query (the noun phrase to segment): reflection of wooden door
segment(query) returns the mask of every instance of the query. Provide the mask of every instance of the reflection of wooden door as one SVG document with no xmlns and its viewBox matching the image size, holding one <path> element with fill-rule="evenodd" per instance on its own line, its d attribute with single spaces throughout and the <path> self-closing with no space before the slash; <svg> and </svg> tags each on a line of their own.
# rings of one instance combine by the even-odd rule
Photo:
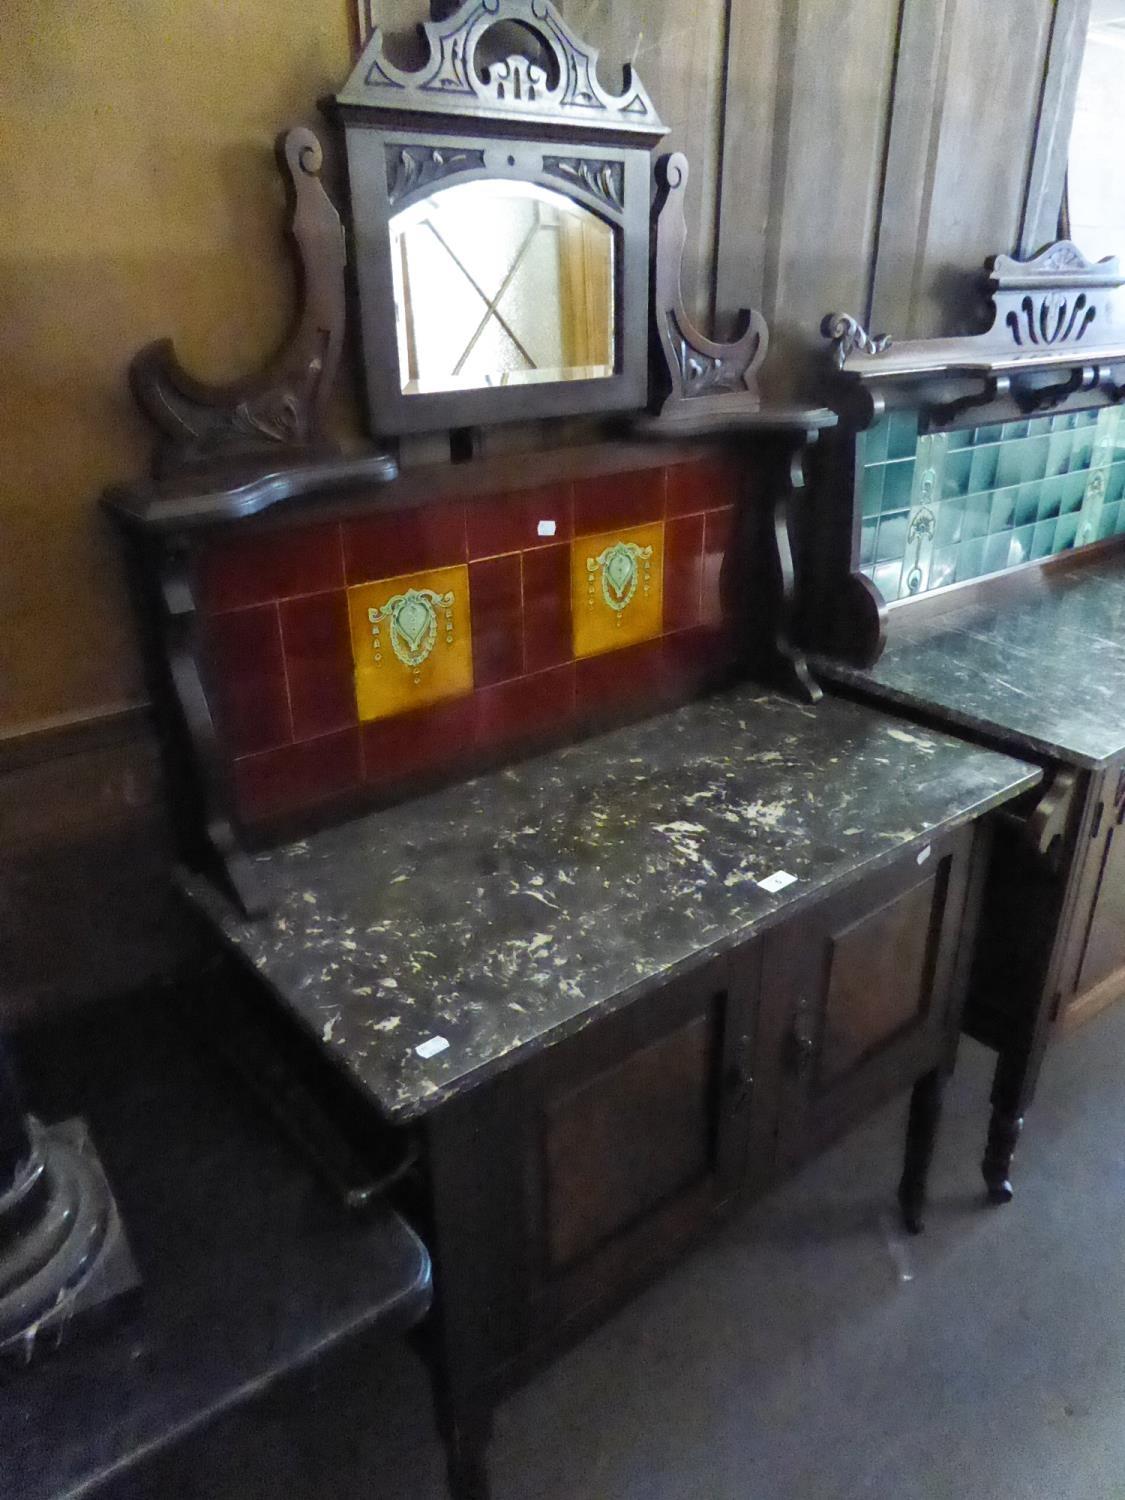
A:
<svg viewBox="0 0 1125 1500">
<path fill-rule="evenodd" d="M 918 1076 L 952 1058 L 959 1021 L 960 986 L 955 973 L 965 909 L 972 833 L 967 830 L 935 847 L 920 866 L 912 859 L 875 875 L 813 909 L 795 928 L 767 940 L 764 956 L 761 1009 L 765 1034 L 758 1054 L 778 1056 L 777 1142 L 781 1168 L 803 1159 Z"/>
<path fill-rule="evenodd" d="M 1074 1004 L 1084 1010 L 1100 1008 L 1099 1001 L 1110 1002 L 1119 990 L 1125 991 L 1125 768 L 1107 776 L 1091 853 L 1091 872 L 1092 894 L 1088 908 L 1079 907 L 1077 920 L 1083 925 L 1074 989 L 1076 997 Z"/>
<path fill-rule="evenodd" d="M 568 212 L 559 214 L 559 251 L 563 362 L 566 369 L 596 366 L 613 367 L 612 297 L 613 256 L 608 247 L 613 245 L 612 236 L 607 240 L 606 226 L 586 216 Z"/>
</svg>

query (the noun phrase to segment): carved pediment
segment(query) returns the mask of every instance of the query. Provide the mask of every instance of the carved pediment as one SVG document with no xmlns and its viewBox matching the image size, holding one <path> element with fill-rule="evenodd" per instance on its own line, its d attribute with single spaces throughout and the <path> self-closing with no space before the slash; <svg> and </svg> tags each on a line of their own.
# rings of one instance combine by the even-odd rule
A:
<svg viewBox="0 0 1125 1500">
<path fill-rule="evenodd" d="M 367 109 L 458 120 L 521 120 L 535 126 L 550 122 L 655 141 L 666 133 L 647 93 L 629 66 L 625 67 L 622 93 L 613 96 L 602 87 L 597 76 L 597 50 L 586 45 L 568 28 L 551 0 L 466 0 L 450 17 L 421 26 L 430 53 L 418 71 L 403 71 L 387 59 L 380 27 L 372 32 L 336 103 L 344 109 Z M 528 56 L 515 53 L 488 61 L 490 48 L 480 46 L 490 31 L 503 23 L 514 23 L 528 35 Z"/>
</svg>

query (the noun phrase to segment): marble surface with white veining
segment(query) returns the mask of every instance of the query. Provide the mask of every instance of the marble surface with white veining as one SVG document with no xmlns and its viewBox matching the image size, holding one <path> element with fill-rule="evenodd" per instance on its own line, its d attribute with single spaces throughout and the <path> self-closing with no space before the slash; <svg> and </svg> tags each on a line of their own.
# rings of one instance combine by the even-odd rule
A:
<svg viewBox="0 0 1125 1500">
<path fill-rule="evenodd" d="M 992 737 L 1016 754 L 1045 755 L 1093 770 L 1125 753 L 1125 552 L 1101 563 L 1069 573 L 1045 573 L 1034 597 L 958 607 L 914 625 L 899 622 L 881 659 L 870 669 L 859 669 L 818 657 L 814 666 L 822 680 L 857 688 L 891 705 L 937 715 L 956 727 Z"/>
<path fill-rule="evenodd" d="M 243 921 L 208 882 L 192 876 L 187 892 L 238 952 L 392 1121 L 416 1117 L 524 1055 L 580 1028 L 786 917 L 827 890 L 900 857 L 1034 784 L 1040 773 L 1016 761 L 834 698 L 812 708 L 748 685 L 254 856 L 271 912 L 258 922 Z M 773 895 L 759 883 L 781 870 L 797 878 Z M 449 1044 L 428 1058 L 415 1050 L 436 1036 Z"/>
</svg>

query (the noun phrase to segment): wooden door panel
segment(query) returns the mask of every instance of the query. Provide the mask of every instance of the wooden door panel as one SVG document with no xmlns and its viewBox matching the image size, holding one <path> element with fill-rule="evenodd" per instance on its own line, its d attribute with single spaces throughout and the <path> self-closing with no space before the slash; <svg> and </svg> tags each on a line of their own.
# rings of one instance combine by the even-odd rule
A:
<svg viewBox="0 0 1125 1500">
<path fill-rule="evenodd" d="M 1108 980 L 1125 965 L 1125 769 L 1114 778 L 1106 794 L 1104 819 L 1109 825 L 1102 851 L 1101 866 L 1087 931 L 1076 987 L 1080 996 Z"/>
<path fill-rule="evenodd" d="M 960 965 L 974 830 L 965 829 L 933 846 L 921 867 L 913 858 L 876 874 L 824 902 L 766 941 L 756 1064 L 760 1073 L 772 1070 L 767 1052 L 777 1058 L 777 1158 L 781 1168 L 794 1165 L 926 1071 L 953 1057 L 960 1011 Z"/>
<path fill-rule="evenodd" d="M 550 1102 L 544 1112 L 545 1206 L 549 1263 L 553 1269 L 561 1269 L 705 1176 L 711 1166 L 720 1019 L 713 1006 L 711 1014 L 702 1014 Z"/>
<path fill-rule="evenodd" d="M 827 1087 L 913 1024 L 924 1019 L 930 996 L 930 963 L 933 953 L 933 921 L 938 904 L 935 900 L 935 881 L 932 877 L 895 897 L 882 907 L 863 916 L 830 937 L 823 1037 L 819 1056 L 818 1087 Z"/>
</svg>

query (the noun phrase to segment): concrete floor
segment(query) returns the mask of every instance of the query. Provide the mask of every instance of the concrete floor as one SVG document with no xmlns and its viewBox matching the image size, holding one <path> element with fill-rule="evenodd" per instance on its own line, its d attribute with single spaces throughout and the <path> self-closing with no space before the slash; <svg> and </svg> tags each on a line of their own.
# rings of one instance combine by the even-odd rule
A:
<svg viewBox="0 0 1125 1500">
<path fill-rule="evenodd" d="M 985 1127 L 992 1055 L 966 1041 L 950 1088 L 926 1235 L 908 1240 L 899 1229 L 892 1204 L 905 1109 L 886 1110 L 762 1204 L 750 1210 L 499 1410 L 493 1456 L 496 1500 L 954 1500 L 1125 1500 L 1125 1005 L 1055 1044 L 1017 1161 L 1016 1202 L 1001 1210 L 984 1208 L 977 1168 Z M 403 1358 L 377 1381 L 353 1367 L 322 1372 L 315 1390 L 275 1403 L 248 1427 L 215 1436 L 212 1458 L 195 1465 L 191 1495 L 342 1500 L 442 1500 L 441 1465 L 421 1370 Z M 152 1494 L 186 1495 L 182 1482 Z"/>
</svg>

